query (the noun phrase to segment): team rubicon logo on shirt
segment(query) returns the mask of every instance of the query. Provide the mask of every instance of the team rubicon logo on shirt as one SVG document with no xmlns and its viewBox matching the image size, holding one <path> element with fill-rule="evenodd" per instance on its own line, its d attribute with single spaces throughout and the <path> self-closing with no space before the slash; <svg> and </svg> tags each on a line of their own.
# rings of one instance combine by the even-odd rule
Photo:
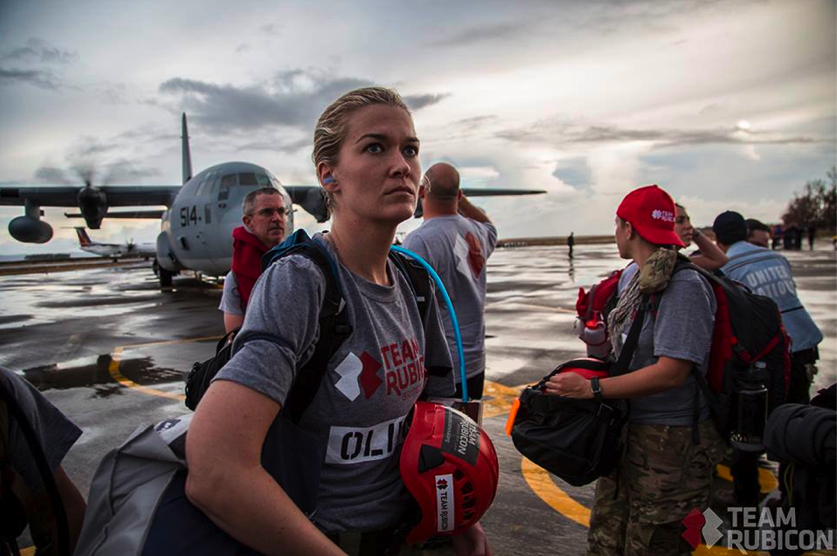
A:
<svg viewBox="0 0 837 556">
<path fill-rule="evenodd" d="M 370 399 L 381 386 L 385 386 L 385 395 L 406 398 L 414 394 L 414 387 L 422 388 L 426 377 L 426 370 L 424 366 L 424 356 L 421 352 L 416 338 L 381 346 L 378 358 L 365 351 L 359 357 L 350 352 L 334 371 L 341 377 L 334 386 L 351 401 L 355 401 L 362 392 L 366 400 Z"/>
<path fill-rule="evenodd" d="M 485 257 L 482 250 L 482 246 L 476 236 L 470 232 L 463 236 L 457 236 L 455 241 L 454 252 L 456 259 L 456 270 L 465 276 L 475 279 L 479 278 L 485 266 Z"/>
</svg>

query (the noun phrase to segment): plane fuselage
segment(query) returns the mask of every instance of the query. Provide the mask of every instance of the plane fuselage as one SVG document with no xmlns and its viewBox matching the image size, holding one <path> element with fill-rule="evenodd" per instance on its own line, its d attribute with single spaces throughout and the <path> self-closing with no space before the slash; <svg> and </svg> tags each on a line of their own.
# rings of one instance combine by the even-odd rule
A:
<svg viewBox="0 0 837 556">
<path fill-rule="evenodd" d="M 185 268 L 216 276 L 225 274 L 230 270 L 232 259 L 232 231 L 242 224 L 242 206 L 244 198 L 251 191 L 265 187 L 273 187 L 282 193 L 287 208 L 292 206 L 291 199 L 277 178 L 264 168 L 253 164 L 241 162 L 230 162 L 211 167 L 199 173 L 185 183 L 162 219 L 162 230 L 157 242 L 157 257 L 160 265 L 172 272 Z M 293 212 L 288 213 L 285 234 L 293 233 Z"/>
</svg>

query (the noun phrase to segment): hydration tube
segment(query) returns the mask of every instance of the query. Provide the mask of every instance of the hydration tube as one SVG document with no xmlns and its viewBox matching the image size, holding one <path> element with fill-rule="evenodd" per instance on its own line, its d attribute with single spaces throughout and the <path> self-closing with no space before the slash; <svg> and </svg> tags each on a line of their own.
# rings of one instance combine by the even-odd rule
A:
<svg viewBox="0 0 837 556">
<path fill-rule="evenodd" d="M 441 293 L 446 305 L 451 321 L 455 335 L 457 352 L 459 361 L 462 391 L 462 402 L 468 402 L 468 396 L 466 374 L 464 359 L 464 354 L 459 326 L 451 300 L 439 276 L 429 263 L 428 263 L 419 255 L 403 247 L 394 245 L 390 248 L 394 251 L 399 252 L 413 259 L 423 266 L 428 272 Z"/>
</svg>

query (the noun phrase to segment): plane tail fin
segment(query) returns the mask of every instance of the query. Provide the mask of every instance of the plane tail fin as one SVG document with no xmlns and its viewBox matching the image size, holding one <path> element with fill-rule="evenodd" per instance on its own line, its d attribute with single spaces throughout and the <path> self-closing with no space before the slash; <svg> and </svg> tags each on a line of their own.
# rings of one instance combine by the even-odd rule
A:
<svg viewBox="0 0 837 556">
<path fill-rule="evenodd" d="M 192 178 L 192 169 L 190 147 L 187 125 L 187 120 L 185 112 L 182 115 L 182 160 L 183 184 L 185 184 L 188 180 Z"/>
<path fill-rule="evenodd" d="M 85 227 L 75 227 L 79 241 L 79 242 L 82 247 L 91 245 L 92 242 L 87 233 Z"/>
</svg>

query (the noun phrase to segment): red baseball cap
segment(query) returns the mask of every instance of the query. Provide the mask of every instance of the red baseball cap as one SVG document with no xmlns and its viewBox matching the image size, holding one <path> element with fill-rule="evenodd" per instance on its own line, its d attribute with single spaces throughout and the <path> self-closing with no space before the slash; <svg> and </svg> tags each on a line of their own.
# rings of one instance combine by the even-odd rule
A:
<svg viewBox="0 0 837 556">
<path fill-rule="evenodd" d="M 676 211 L 674 201 L 668 193 L 656 185 L 649 185 L 633 190 L 623 199 L 616 212 L 617 216 L 632 224 L 642 238 L 651 243 L 658 245 L 673 245 L 681 247 L 686 247 L 674 231 Z"/>
</svg>

